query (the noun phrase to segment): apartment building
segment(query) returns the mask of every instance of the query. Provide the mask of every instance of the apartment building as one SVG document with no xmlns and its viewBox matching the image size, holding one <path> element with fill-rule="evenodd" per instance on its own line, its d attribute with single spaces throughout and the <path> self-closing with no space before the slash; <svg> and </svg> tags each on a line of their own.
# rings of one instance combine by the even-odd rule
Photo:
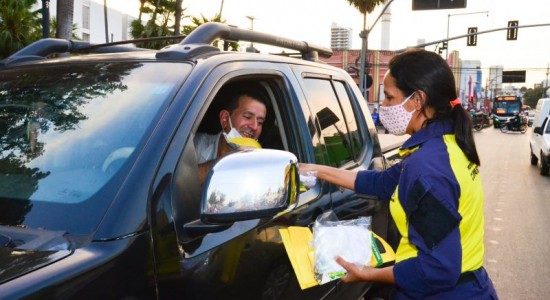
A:
<svg viewBox="0 0 550 300">
<path fill-rule="evenodd" d="M 76 24 L 76 35 L 83 40 L 95 43 L 101 43 L 131 39 L 130 30 L 130 24 L 135 18 L 132 16 L 111 8 L 107 8 L 107 26 L 105 26 L 105 11 L 103 3 L 90 0 L 74 0 L 73 24 Z M 57 0 L 51 0 L 49 10 L 51 19 L 56 16 Z M 35 6 L 35 9 L 41 9 L 43 4 L 39 0 Z"/>
</svg>

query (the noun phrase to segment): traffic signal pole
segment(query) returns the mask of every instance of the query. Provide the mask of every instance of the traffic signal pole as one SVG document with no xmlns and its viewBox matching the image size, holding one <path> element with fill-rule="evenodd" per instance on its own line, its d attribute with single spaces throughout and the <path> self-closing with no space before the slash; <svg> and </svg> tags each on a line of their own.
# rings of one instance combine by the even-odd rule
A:
<svg viewBox="0 0 550 300">
<path fill-rule="evenodd" d="M 450 20 L 451 16 L 467 15 L 476 14 L 486 13 L 488 18 L 489 12 L 490 11 L 482 11 L 478 12 L 465 13 L 453 14 L 448 14 L 447 33 L 447 46 L 445 50 L 446 50 L 446 60 L 448 60 L 448 48 L 449 34 Z"/>
<path fill-rule="evenodd" d="M 475 33 L 461 35 L 459 36 L 451 37 L 444 39 L 442 39 L 431 42 L 420 44 L 402 49 L 398 50 L 395 51 L 397 52 L 402 52 L 408 49 L 409 48 L 421 48 L 441 43 L 445 41 L 449 41 L 464 38 L 473 35 L 477 35 L 494 32 L 518 28 L 541 27 L 546 26 L 550 26 L 550 23 L 543 23 L 541 24 L 522 25 L 518 26 L 506 27 L 499 28 L 483 31 L 479 31 Z"/>
</svg>

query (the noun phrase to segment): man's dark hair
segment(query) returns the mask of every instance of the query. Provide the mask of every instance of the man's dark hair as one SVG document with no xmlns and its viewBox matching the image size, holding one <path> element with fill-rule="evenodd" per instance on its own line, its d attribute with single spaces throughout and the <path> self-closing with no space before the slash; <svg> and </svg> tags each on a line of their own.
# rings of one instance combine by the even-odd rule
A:
<svg viewBox="0 0 550 300">
<path fill-rule="evenodd" d="M 237 82 L 238 83 L 228 84 L 222 88 L 216 98 L 225 98 L 220 100 L 222 103 L 222 109 L 227 109 L 231 114 L 239 105 L 239 98 L 242 96 L 247 96 L 252 98 L 262 103 L 266 106 L 266 96 L 261 88 L 254 84 Z"/>
</svg>

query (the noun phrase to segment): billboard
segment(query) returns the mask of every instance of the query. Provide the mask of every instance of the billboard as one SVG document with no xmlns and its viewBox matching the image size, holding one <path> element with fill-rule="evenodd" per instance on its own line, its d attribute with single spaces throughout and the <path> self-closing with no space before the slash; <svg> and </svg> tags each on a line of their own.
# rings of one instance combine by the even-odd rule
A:
<svg viewBox="0 0 550 300">
<path fill-rule="evenodd" d="M 526 75 L 526 71 L 524 70 L 520 70 L 522 71 L 503 71 L 502 74 L 502 83 L 524 83 L 525 81 Z"/>
</svg>

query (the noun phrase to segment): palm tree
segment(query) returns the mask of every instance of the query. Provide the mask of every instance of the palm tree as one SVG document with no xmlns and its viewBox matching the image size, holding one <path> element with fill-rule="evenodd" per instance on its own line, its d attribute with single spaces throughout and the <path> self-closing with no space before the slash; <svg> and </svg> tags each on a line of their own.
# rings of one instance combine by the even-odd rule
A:
<svg viewBox="0 0 550 300">
<path fill-rule="evenodd" d="M 358 9 L 363 15 L 363 30 L 361 33 L 362 43 L 362 47 L 360 57 L 360 64 L 359 81 L 361 91 L 367 102 L 367 89 L 365 86 L 365 76 L 366 56 L 368 45 L 368 35 L 369 31 L 367 28 L 367 13 L 371 13 L 377 5 L 382 4 L 386 2 L 386 0 L 346 0 L 348 3 Z"/>
<path fill-rule="evenodd" d="M 213 18 L 209 19 L 203 15 L 202 14 L 200 18 L 196 17 L 191 17 L 191 21 L 193 25 L 189 25 L 183 26 L 184 28 L 184 34 L 188 35 L 190 33 L 194 30 L 201 25 L 209 22 L 213 22 L 226 23 L 226 20 L 222 19 L 220 15 L 216 14 Z M 239 44 L 236 42 L 227 42 L 227 48 L 231 49 L 231 51 L 239 51 Z M 219 47 L 219 45 L 218 41 L 214 41 L 212 46 Z M 224 48 L 225 50 L 225 46 L 224 44 Z"/>
<path fill-rule="evenodd" d="M 363 15 L 363 30 L 367 29 L 366 19 L 367 21 L 367 13 L 372 13 L 376 6 L 380 5 L 378 4 L 382 4 L 387 0 L 346 0 L 349 4 L 353 6 L 360 11 Z"/>
<path fill-rule="evenodd" d="M 57 19 L 56 38 L 67 39 L 71 39 L 72 35 L 73 18 L 74 4 L 74 0 L 57 0 Z"/>
<path fill-rule="evenodd" d="M 181 29 L 181 20 L 183 12 L 182 4 L 183 0 L 176 0 L 175 5 L 176 5 L 175 10 L 174 30 L 174 35 L 180 35 Z"/>
<path fill-rule="evenodd" d="M 12 54 L 27 45 L 37 40 L 42 36 L 41 27 L 40 11 L 31 12 L 31 7 L 35 4 L 36 0 L 4 0 L 0 2 L 0 58 L 4 58 Z"/>
</svg>

